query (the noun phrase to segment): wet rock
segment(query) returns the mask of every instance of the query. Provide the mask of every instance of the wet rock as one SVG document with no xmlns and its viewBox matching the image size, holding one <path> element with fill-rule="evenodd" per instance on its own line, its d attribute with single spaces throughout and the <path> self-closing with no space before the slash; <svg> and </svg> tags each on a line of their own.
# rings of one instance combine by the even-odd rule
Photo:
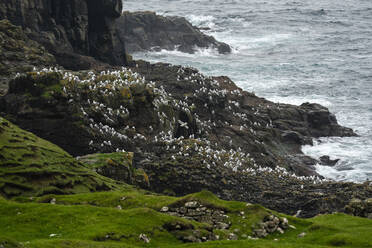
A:
<svg viewBox="0 0 372 248">
<path fill-rule="evenodd" d="M 281 136 L 285 142 L 289 142 L 290 143 L 292 142 L 296 144 L 300 144 L 302 145 L 306 144 L 306 143 L 303 136 L 297 132 L 293 131 L 284 131 Z"/>
<path fill-rule="evenodd" d="M 341 159 L 333 159 L 335 160 L 330 159 L 330 157 L 326 155 L 322 156 L 319 159 L 321 163 L 321 165 L 329 166 L 333 166 L 337 164 L 337 162 Z"/>
<path fill-rule="evenodd" d="M 183 52 L 191 53 L 195 53 L 195 47 L 206 48 L 212 47 L 216 49 L 219 53 L 223 54 L 232 52 L 230 46 L 224 43 L 216 41 L 213 37 L 203 34 L 198 28 L 193 26 L 184 17 L 170 16 L 164 17 L 152 12 L 124 12 L 118 21 L 117 30 L 119 37 L 125 42 L 127 50 L 131 53 L 133 52 L 164 49 L 169 50 L 173 50 L 177 49 Z"/>
</svg>

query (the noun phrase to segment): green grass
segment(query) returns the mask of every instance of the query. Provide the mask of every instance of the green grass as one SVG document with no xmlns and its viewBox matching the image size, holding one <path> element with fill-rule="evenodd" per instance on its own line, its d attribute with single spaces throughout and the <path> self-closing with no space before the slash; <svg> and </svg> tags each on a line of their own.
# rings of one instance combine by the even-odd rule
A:
<svg viewBox="0 0 372 248">
<path fill-rule="evenodd" d="M 91 170 L 91 168 L 79 162 L 59 147 L 30 133 L 19 128 L 3 118 L 0 117 L 0 194 L 8 198 L 22 195 L 25 196 L 35 196 L 53 193 L 58 194 L 67 194 L 100 191 L 114 189 L 119 189 L 122 185 L 112 180 L 99 175 Z"/>
<path fill-rule="evenodd" d="M 372 247 L 372 220 L 340 214 L 324 215 L 309 219 L 299 219 L 287 216 L 291 225 L 295 225 L 296 229 L 289 229 L 283 234 L 275 233 L 264 239 L 256 240 L 245 240 L 241 234 L 250 234 L 251 226 L 261 220 L 266 215 L 273 212 L 258 205 L 247 206 L 241 202 L 222 201 L 206 191 L 177 198 L 157 195 L 131 189 L 126 191 L 116 192 L 102 192 L 85 194 L 44 196 L 37 198 L 31 203 L 18 203 L 0 198 L 0 223 L 1 237 L 5 237 L 9 240 L 25 243 L 29 241 L 26 247 L 121 247 L 120 245 L 127 247 L 233 247 Z M 203 231 L 207 225 L 163 214 L 155 210 L 165 206 L 176 206 L 190 200 L 196 200 L 210 207 L 224 209 L 229 216 L 232 223 L 230 230 L 239 229 L 238 235 L 241 240 L 235 241 L 215 241 L 198 244 L 184 244 L 176 238 L 178 234 L 169 232 L 163 228 L 165 223 L 179 221 L 190 224 L 196 229 Z M 150 244 L 145 244 L 137 238 L 143 232 L 151 238 Z M 236 214 L 240 211 L 244 211 L 247 219 L 242 219 Z M 56 205 L 45 203 L 52 198 L 56 198 Z M 299 239 L 298 234 L 306 232 L 305 237 Z M 121 205 L 123 210 L 116 209 L 116 205 Z M 50 234 L 58 234 L 54 237 L 50 237 Z M 111 235 L 106 241 L 105 235 Z"/>
<path fill-rule="evenodd" d="M 40 240 L 63 239 L 76 240 L 121 242 L 140 245 L 143 244 L 138 238 L 141 233 L 147 234 L 151 239 L 151 247 L 155 246 L 169 244 L 180 244 L 181 242 L 173 234 L 169 232 L 163 227 L 166 223 L 175 222 L 180 222 L 191 225 L 193 229 L 203 231 L 208 225 L 163 214 L 148 208 L 137 208 L 118 210 L 120 209 L 98 207 L 83 205 L 78 206 L 29 203 L 17 203 L 9 201 L 0 200 L 0 211 L 1 221 L 0 225 L 1 235 L 20 242 L 34 241 L 41 242 Z M 55 234 L 55 238 L 50 236 Z"/>
</svg>

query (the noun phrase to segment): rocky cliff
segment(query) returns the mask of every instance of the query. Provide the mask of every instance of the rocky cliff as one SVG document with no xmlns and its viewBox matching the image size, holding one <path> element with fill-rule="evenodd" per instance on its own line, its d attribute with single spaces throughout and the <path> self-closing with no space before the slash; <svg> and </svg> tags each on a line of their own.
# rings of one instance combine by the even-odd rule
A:
<svg viewBox="0 0 372 248">
<path fill-rule="evenodd" d="M 177 50 L 188 53 L 194 53 L 196 48 L 213 48 L 217 49 L 219 53 L 231 53 L 231 48 L 227 44 L 217 41 L 214 37 L 206 35 L 200 31 L 197 27 L 195 27 L 184 18 L 175 16 L 164 17 L 148 11 L 149 12 L 124 12 L 123 15 L 119 18 L 117 28 L 119 37 L 124 41 L 129 53 L 133 52 L 164 49 L 169 50 Z"/>
<path fill-rule="evenodd" d="M 7 20 L 1 20 L 0 23 L 0 95 L 5 94 L 8 88 L 9 79 L 13 78 L 18 73 L 32 70 L 36 66 L 50 66 L 57 65 L 54 56 L 47 52 L 43 46 L 27 37 L 21 28 L 13 25 Z"/>
<path fill-rule="evenodd" d="M 60 146 L 76 156 L 99 152 L 134 151 L 133 165 L 135 169 L 141 169 L 148 183 L 137 185 L 158 192 L 180 195 L 207 189 L 226 199 L 236 199 L 263 204 L 270 208 L 292 214 L 303 209 L 303 216 L 310 216 L 329 211 L 341 211 L 353 196 L 362 199 L 372 196 L 370 186 L 357 186 L 353 184 L 330 183 L 319 178 L 312 166 L 317 161 L 303 155 L 300 150 L 301 145 L 311 143 L 311 138 L 322 136 L 354 136 L 352 130 L 338 125 L 334 116 L 325 108 L 316 104 L 304 104 L 300 106 L 273 103 L 242 90 L 226 77 L 206 77 L 193 68 L 189 68 L 137 61 L 135 67 L 99 72 L 74 72 L 52 69 L 31 72 L 11 80 L 8 94 L 0 99 L 1 114 L 23 127 Z M 124 170 L 122 178 L 118 178 L 118 171 L 107 168 L 103 175 L 128 182 L 128 172 Z"/>
<path fill-rule="evenodd" d="M 120 0 L 53 0 L 24 0 L 20 1 L 8 0 L 4 0 L 0 2 L 0 19 L 8 19 L 14 24 L 22 27 L 30 38 L 42 44 L 51 53 L 56 57 L 58 64 L 70 69 L 86 69 L 99 62 L 85 56 L 91 56 L 100 61 L 111 64 L 117 64 L 121 65 L 126 63 L 125 51 L 123 45 L 119 40 L 115 32 L 115 19 L 121 15 L 122 7 L 122 1 Z"/>
<path fill-rule="evenodd" d="M 154 191 L 175 195 L 180 195 L 207 189 L 226 199 L 236 199 L 264 204 L 264 206 L 292 214 L 302 209 L 302 216 L 310 216 L 320 213 L 339 211 L 354 197 L 363 200 L 372 196 L 371 186 L 367 183 L 363 185 L 348 183 L 329 182 L 316 174 L 313 165 L 318 160 L 302 155 L 300 145 L 311 144 L 313 138 L 324 136 L 350 136 L 355 135 L 351 129 L 338 125 L 336 118 L 326 108 L 316 104 L 305 103 L 300 106 L 274 103 L 258 97 L 239 88 L 227 77 L 208 77 L 191 68 L 159 63 L 154 65 L 143 61 L 132 61 L 128 67 L 118 69 L 103 62 L 120 63 L 120 58 L 114 56 L 116 47 L 113 21 L 120 13 L 121 3 L 114 1 L 36 1 L 1 1 L 0 6 L 1 18 L 5 17 L 22 26 L 27 35 L 7 21 L 0 21 L 1 67 L 3 79 L 10 82 L 9 92 L 0 99 L 0 114 L 26 130 L 58 145 L 76 157 L 92 153 L 121 152 L 133 152 L 133 170 L 141 170 L 142 179 L 139 183 L 131 177 L 132 169 L 123 171 L 122 178 L 112 166 L 101 168 L 101 173 L 112 178 L 130 182 Z M 57 63 L 68 68 L 89 68 L 97 64 L 106 66 L 106 70 L 72 71 L 56 68 L 29 70 L 32 65 L 55 65 L 54 56 L 46 53 L 44 48 L 35 41 L 29 43 L 27 36 L 38 41 L 54 54 Z M 14 74 L 13 65 L 19 65 L 20 74 Z M 9 139 L 11 144 L 18 139 Z M 23 180 L 33 178 L 26 175 Z"/>
</svg>

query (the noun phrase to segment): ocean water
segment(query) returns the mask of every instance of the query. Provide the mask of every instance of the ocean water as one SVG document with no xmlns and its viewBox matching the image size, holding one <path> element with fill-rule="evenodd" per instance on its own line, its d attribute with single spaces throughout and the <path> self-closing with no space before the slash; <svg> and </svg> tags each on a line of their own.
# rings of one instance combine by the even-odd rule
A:
<svg viewBox="0 0 372 248">
<path fill-rule="evenodd" d="M 146 53 L 137 53 L 133 56 L 155 62 L 169 62 L 175 64 L 190 65 L 209 75 L 227 75 L 244 89 L 273 101 L 299 105 L 304 102 L 313 102 L 322 104 L 335 113 L 340 124 L 353 128 L 360 137 L 344 138 L 330 137 L 315 140 L 316 145 L 303 147 L 303 153 L 317 158 L 323 155 L 341 159 L 335 167 L 316 166 L 319 173 L 333 180 L 361 182 L 372 179 L 372 0 L 317 0 L 189 0 L 124 0 L 124 8 L 129 11 L 150 10 L 163 15 L 177 15 L 186 17 L 193 25 L 210 29 L 205 32 L 232 46 L 234 53 L 227 55 L 220 55 L 212 49 L 199 49 L 197 53 L 192 55 L 174 51 L 165 51 Z"/>
</svg>

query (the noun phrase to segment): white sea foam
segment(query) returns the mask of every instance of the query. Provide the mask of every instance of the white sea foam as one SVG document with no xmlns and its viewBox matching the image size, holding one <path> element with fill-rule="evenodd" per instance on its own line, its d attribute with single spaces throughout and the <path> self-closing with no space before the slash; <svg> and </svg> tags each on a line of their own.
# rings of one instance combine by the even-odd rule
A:
<svg viewBox="0 0 372 248">
<path fill-rule="evenodd" d="M 186 15 L 186 18 L 191 24 L 200 28 L 205 28 L 214 29 L 216 26 L 215 22 L 214 22 L 216 18 L 210 15 L 205 16 L 192 14 L 190 15 Z"/>
<path fill-rule="evenodd" d="M 190 65 L 190 63 L 200 63 L 202 58 L 204 59 L 208 59 L 212 60 L 224 56 L 219 54 L 217 49 L 210 47 L 206 48 L 194 47 L 194 53 L 187 53 L 180 51 L 176 49 L 172 50 L 161 49 L 160 51 L 145 52 L 137 52 L 132 55 L 137 59 L 145 59 L 151 62 L 166 62 L 176 64 L 180 64 L 177 62 L 182 61 L 181 65 Z"/>
<path fill-rule="evenodd" d="M 321 138 L 314 141 L 314 146 L 307 145 L 302 147 L 302 151 L 307 155 L 316 158 L 318 158 L 324 155 L 328 155 L 332 159 L 340 159 L 338 163 L 333 167 L 318 165 L 316 167 L 318 173 L 328 178 L 336 180 L 351 181 L 362 182 L 366 180 L 372 180 L 372 168 L 370 168 L 369 163 L 370 150 L 372 147 L 368 142 L 365 142 L 363 137 L 349 137 L 347 138 L 333 137 Z M 353 150 L 349 148 L 353 146 Z"/>
<path fill-rule="evenodd" d="M 312 95 L 314 96 L 299 97 L 289 96 L 283 97 L 285 96 L 271 96 L 265 97 L 269 100 L 273 102 L 285 103 L 295 105 L 300 105 L 306 102 L 315 103 L 328 107 L 332 105 L 333 104 L 329 101 L 325 99 L 320 96 Z"/>
</svg>

